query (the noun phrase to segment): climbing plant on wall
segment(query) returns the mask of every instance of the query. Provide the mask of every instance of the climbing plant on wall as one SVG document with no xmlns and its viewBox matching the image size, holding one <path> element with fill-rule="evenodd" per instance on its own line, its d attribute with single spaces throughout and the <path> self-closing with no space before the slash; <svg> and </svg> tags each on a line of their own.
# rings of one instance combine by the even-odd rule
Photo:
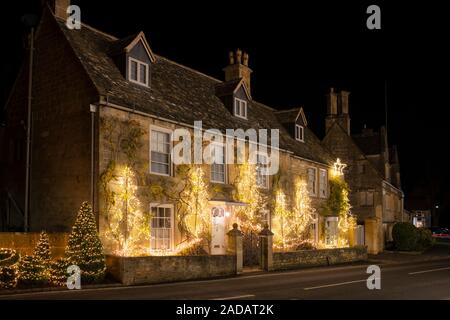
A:
<svg viewBox="0 0 450 320">
<path fill-rule="evenodd" d="M 138 122 L 130 119 L 123 120 L 112 118 L 103 118 L 101 122 L 105 151 L 110 156 L 108 164 L 100 177 L 100 183 L 103 199 L 103 216 L 105 223 L 105 230 L 102 235 L 103 239 L 110 250 L 119 255 L 132 256 L 148 254 L 148 242 L 150 235 L 149 212 L 141 207 L 138 192 L 140 179 L 145 171 L 145 167 L 139 159 L 138 152 L 142 146 L 141 138 L 144 132 Z"/>
<path fill-rule="evenodd" d="M 338 223 L 338 240 L 337 246 L 341 247 L 345 247 L 349 245 L 349 231 L 355 227 L 356 223 L 355 217 L 351 213 L 351 207 L 349 197 L 349 188 L 342 174 L 332 174 L 329 181 L 330 189 L 329 197 L 321 213 L 325 216 L 336 216 L 339 218 Z"/>
<path fill-rule="evenodd" d="M 265 207 L 266 203 L 266 199 L 258 187 L 256 176 L 256 166 L 247 162 L 237 165 L 238 174 L 234 183 L 235 191 L 235 199 L 240 202 L 246 203 L 248 206 L 240 207 L 236 212 L 239 225 L 244 233 L 249 232 L 259 232 L 263 227 L 262 222 L 261 209 Z"/>
</svg>

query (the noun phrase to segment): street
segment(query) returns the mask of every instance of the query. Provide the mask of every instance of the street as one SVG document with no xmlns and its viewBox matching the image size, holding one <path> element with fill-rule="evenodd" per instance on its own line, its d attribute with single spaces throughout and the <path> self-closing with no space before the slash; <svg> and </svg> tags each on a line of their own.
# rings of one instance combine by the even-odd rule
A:
<svg viewBox="0 0 450 320">
<path fill-rule="evenodd" d="M 287 300 L 310 299 L 450 299 L 450 259 L 437 261 L 417 262 L 406 264 L 381 265 L 381 290 L 369 290 L 366 285 L 366 281 L 369 276 L 366 271 L 370 263 L 365 263 L 341 266 L 318 268 L 281 272 L 244 274 L 238 277 L 200 281 L 152 285 L 129 287 L 116 287 L 67 291 L 59 291 L 0 296 L 0 299 L 188 299 L 204 300 L 208 299 L 223 300 L 248 299 L 283 299 Z"/>
</svg>

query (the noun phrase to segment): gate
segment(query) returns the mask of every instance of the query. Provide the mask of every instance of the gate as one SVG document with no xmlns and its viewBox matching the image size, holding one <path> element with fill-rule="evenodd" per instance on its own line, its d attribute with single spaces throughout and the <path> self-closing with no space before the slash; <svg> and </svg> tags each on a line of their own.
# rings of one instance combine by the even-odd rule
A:
<svg viewBox="0 0 450 320">
<path fill-rule="evenodd" d="M 248 231 L 250 232 L 244 232 L 242 240 L 243 240 L 243 267 L 259 267 L 260 263 L 260 250 L 259 235 L 255 232 Z"/>
</svg>

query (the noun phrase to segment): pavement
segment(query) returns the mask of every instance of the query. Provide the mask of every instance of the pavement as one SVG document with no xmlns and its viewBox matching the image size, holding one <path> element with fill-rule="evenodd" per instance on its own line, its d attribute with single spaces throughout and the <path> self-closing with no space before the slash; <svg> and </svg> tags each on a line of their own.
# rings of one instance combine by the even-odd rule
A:
<svg viewBox="0 0 450 320">
<path fill-rule="evenodd" d="M 385 253 L 371 258 L 368 262 L 330 267 L 323 267 L 281 272 L 253 272 L 230 278 L 127 287 L 123 286 L 88 288 L 73 290 L 26 293 L 0 296 L 0 300 L 24 299 L 41 300 L 55 299 L 60 300 L 73 299 L 77 300 L 94 299 L 170 299 L 193 300 L 250 300 L 281 299 L 285 300 L 336 299 L 360 299 L 364 300 L 393 299 L 439 299 L 450 300 L 450 248 L 438 247 L 421 255 L 409 255 Z M 379 265 L 381 272 L 379 276 L 381 288 L 369 290 L 367 286 L 367 279 L 372 274 L 367 273 L 368 265 Z"/>
</svg>

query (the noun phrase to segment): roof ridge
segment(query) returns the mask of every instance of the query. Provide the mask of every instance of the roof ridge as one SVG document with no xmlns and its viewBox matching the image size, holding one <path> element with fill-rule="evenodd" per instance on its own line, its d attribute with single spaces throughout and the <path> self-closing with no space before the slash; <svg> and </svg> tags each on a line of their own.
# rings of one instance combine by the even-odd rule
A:
<svg viewBox="0 0 450 320">
<path fill-rule="evenodd" d="M 120 40 L 120 38 L 118 38 L 112 35 L 102 31 L 87 24 L 83 22 L 81 22 L 81 24 L 82 26 L 87 28 L 93 31 L 103 35 L 107 37 L 111 38 L 111 40 Z M 55 19 L 60 20 L 61 22 L 65 22 L 63 21 L 65 20 L 59 17 L 54 15 Z"/>
<path fill-rule="evenodd" d="M 196 73 L 200 75 L 208 78 L 216 82 L 220 83 L 224 83 L 224 81 L 218 79 L 212 76 L 206 74 L 200 71 L 194 69 L 190 67 L 184 65 L 165 57 L 158 54 L 155 54 L 157 57 L 167 61 L 170 63 L 172 63 L 178 66 L 186 69 L 192 72 Z"/>
<path fill-rule="evenodd" d="M 282 110 L 276 110 L 275 113 L 277 113 L 290 112 L 299 110 L 303 107 L 296 107 L 294 108 Z"/>
</svg>

